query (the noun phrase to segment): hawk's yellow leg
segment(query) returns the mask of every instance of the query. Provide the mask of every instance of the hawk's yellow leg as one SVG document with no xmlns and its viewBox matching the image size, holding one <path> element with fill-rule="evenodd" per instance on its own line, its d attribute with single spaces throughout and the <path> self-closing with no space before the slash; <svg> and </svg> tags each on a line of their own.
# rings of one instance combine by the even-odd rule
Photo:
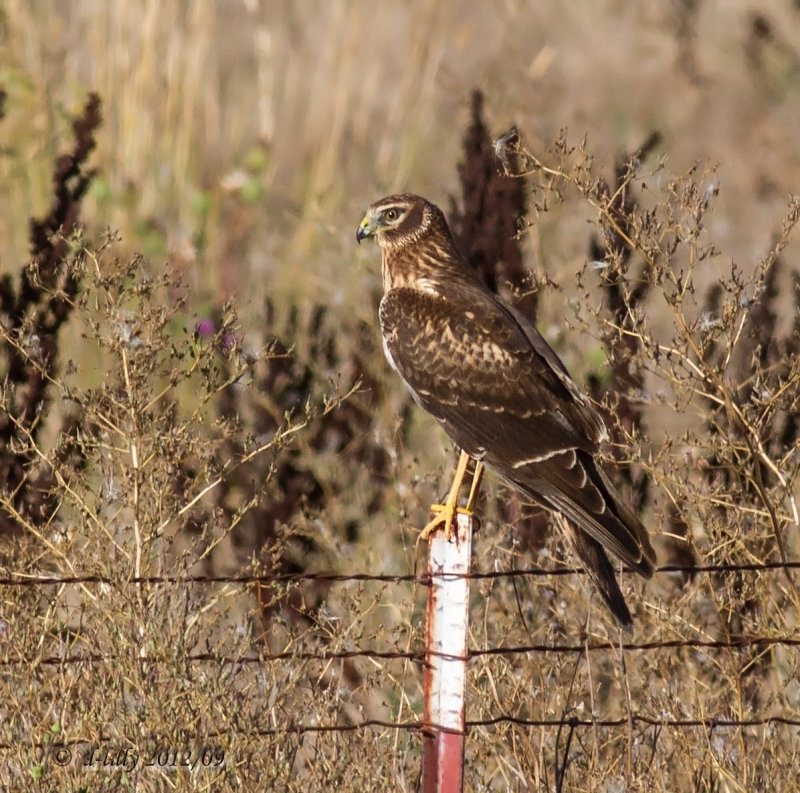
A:
<svg viewBox="0 0 800 793">
<path fill-rule="evenodd" d="M 431 506 L 431 512 L 436 513 L 434 518 L 422 529 L 419 539 L 427 539 L 440 525 L 444 524 L 445 537 L 449 541 L 452 535 L 452 525 L 456 514 L 465 514 L 471 516 L 474 512 L 474 507 L 483 473 L 483 464 L 477 461 L 466 507 L 460 508 L 456 505 L 470 457 L 462 450 L 452 484 L 444 504 L 435 504 Z"/>
<path fill-rule="evenodd" d="M 466 506 L 462 511 L 466 514 L 470 515 L 474 514 L 475 507 L 475 503 L 477 499 L 479 488 L 482 481 L 484 467 L 481 461 L 476 461 L 472 482 Z"/>
</svg>

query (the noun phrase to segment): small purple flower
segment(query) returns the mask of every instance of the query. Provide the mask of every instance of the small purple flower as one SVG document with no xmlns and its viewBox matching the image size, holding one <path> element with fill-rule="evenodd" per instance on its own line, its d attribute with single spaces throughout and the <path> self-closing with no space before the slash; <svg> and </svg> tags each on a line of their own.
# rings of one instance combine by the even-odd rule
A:
<svg viewBox="0 0 800 793">
<path fill-rule="evenodd" d="M 207 339 L 213 337 L 215 333 L 215 324 L 213 320 L 209 318 L 205 318 L 197 321 L 195 328 L 196 335 L 200 338 Z"/>
</svg>

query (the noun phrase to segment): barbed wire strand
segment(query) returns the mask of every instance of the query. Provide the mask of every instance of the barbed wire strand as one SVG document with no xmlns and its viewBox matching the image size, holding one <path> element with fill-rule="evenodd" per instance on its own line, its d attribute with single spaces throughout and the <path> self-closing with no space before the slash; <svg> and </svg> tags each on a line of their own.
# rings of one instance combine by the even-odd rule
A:
<svg viewBox="0 0 800 793">
<path fill-rule="evenodd" d="M 475 728 L 496 726 L 506 724 L 523 727 L 546 729 L 565 727 L 573 729 L 600 729 L 629 728 L 632 724 L 655 728 L 680 730 L 701 729 L 711 732 L 720 729 L 738 729 L 775 726 L 800 727 L 800 720 L 780 716 L 746 719 L 711 718 L 705 719 L 673 719 L 639 714 L 613 719 L 597 719 L 570 717 L 555 719 L 528 719 L 505 714 L 500 716 L 483 719 L 467 719 L 465 723 L 467 734 Z M 320 725 L 288 724 L 279 728 L 269 728 L 244 732 L 235 729 L 204 732 L 201 738 L 205 744 L 234 736 L 264 737 L 291 734 L 356 732 L 375 728 L 417 732 L 425 731 L 430 725 L 417 721 L 396 722 L 377 719 L 369 719 L 351 724 Z M 107 743 L 123 743 L 118 739 L 102 736 L 95 739 L 77 738 L 62 742 L 30 742 L 29 747 L 50 751 L 57 746 L 70 746 L 95 745 Z M 18 744 L 0 743 L 0 752 L 18 748 Z M 437 725 L 438 730 L 444 729 Z"/>
<path fill-rule="evenodd" d="M 429 650 L 401 651 L 363 649 L 323 652 L 297 650 L 289 652 L 273 653 L 239 657 L 218 655 L 211 653 L 196 653 L 183 656 L 183 660 L 193 663 L 216 663 L 220 665 L 246 665 L 277 661 L 316 661 L 325 662 L 358 658 L 381 660 L 408 660 L 424 663 L 425 655 L 433 655 L 450 660 L 469 660 L 480 657 L 525 655 L 530 653 L 547 654 L 576 654 L 605 651 L 654 651 L 667 649 L 744 650 L 755 647 L 762 649 L 778 646 L 791 647 L 800 647 L 800 639 L 786 636 L 757 636 L 723 640 L 689 640 L 680 639 L 635 643 L 631 642 L 618 644 L 610 642 L 569 645 L 536 644 L 478 649 L 470 649 L 464 657 Z M 122 660 L 122 656 L 107 654 L 76 655 L 62 656 L 6 658 L 0 660 L 0 667 L 27 665 L 57 666 L 74 664 L 92 665 Z M 142 664 L 156 665 L 170 663 L 170 659 L 153 656 L 137 656 L 136 661 Z"/>
<path fill-rule="evenodd" d="M 38 586 L 79 584 L 134 585 L 205 584 L 236 583 L 245 585 L 287 583 L 310 581 L 335 582 L 354 582 L 361 581 L 391 583 L 414 583 L 426 585 L 435 574 L 381 574 L 353 573 L 347 574 L 316 572 L 251 575 L 208 576 L 135 576 L 128 578 L 93 575 L 79 576 L 41 576 L 18 574 L 0 578 L 0 586 Z M 669 565 L 658 568 L 655 574 L 674 573 L 690 574 L 709 573 L 758 572 L 794 570 L 800 570 L 800 559 L 786 562 L 753 563 L 741 564 L 716 564 L 689 566 Z M 534 567 L 500 571 L 472 572 L 464 577 L 475 580 L 505 578 L 562 576 L 586 574 L 583 568 L 549 568 Z M 624 568 L 623 573 L 635 572 Z"/>
</svg>

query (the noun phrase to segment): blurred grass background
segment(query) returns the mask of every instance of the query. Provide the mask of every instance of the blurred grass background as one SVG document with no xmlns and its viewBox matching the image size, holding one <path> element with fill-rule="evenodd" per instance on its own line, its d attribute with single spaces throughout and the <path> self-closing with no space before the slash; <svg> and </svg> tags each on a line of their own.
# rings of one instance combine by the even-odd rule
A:
<svg viewBox="0 0 800 793">
<path fill-rule="evenodd" d="M 662 132 L 670 172 L 681 173 L 696 161 L 721 164 L 721 192 L 711 231 L 725 254 L 742 261 L 763 255 L 787 195 L 797 180 L 797 95 L 800 70 L 797 11 L 793 3 L 703 2 L 575 2 L 409 3 L 373 6 L 357 2 L 94 3 L 85 1 L 52 5 L 7 0 L 2 15 L 2 80 L 9 93 L 0 189 L 10 200 L 0 219 L 5 269 L 25 260 L 27 216 L 41 212 L 47 199 L 50 164 L 71 112 L 80 107 L 87 90 L 97 90 L 104 99 L 105 126 L 95 163 L 101 171 L 85 213 L 90 226 L 118 228 L 126 245 L 156 259 L 183 263 L 201 292 L 252 298 L 254 283 L 264 292 L 301 287 L 304 293 L 343 300 L 366 313 L 372 309 L 356 299 L 375 264 L 371 251 L 353 252 L 352 229 L 364 206 L 381 195 L 406 187 L 443 204 L 455 191 L 461 129 L 466 125 L 470 90 L 478 86 L 487 92 L 489 117 L 500 131 L 516 121 L 533 144 L 551 140 L 565 127 L 577 140 L 586 134 L 596 157 L 609 162 L 621 151 L 633 150 L 654 128 Z M 541 264 L 557 279 L 583 254 L 580 219 L 546 218 L 573 247 L 551 244 L 551 228 L 542 229 Z"/>
<path fill-rule="evenodd" d="M 652 193 L 699 162 L 708 186 L 720 188 L 704 230 L 721 254 L 698 265 L 695 278 L 701 288 L 729 275 L 732 261 L 751 274 L 779 236 L 789 197 L 800 185 L 800 12 L 791 0 L 769 2 L 678 0 L 633 4 L 621 2 L 356 2 L 32 2 L 6 0 L 0 9 L 0 84 L 7 93 L 0 135 L 0 273 L 16 273 L 29 257 L 28 219 L 45 213 L 51 197 L 51 169 L 88 91 L 101 94 L 104 121 L 92 163 L 99 171 L 82 211 L 88 238 L 97 240 L 107 228 L 120 233 L 113 254 L 123 260 L 141 250 L 140 270 L 182 281 L 161 283 L 155 297 L 176 312 L 166 338 L 201 317 L 220 316 L 229 297 L 237 306 L 236 332 L 256 348 L 276 329 L 302 360 L 314 360 L 315 387 L 301 393 L 320 401 L 321 383 L 350 384 L 365 375 L 373 393 L 355 405 L 375 418 L 367 439 L 388 458 L 362 470 L 349 469 L 325 433 L 303 442 L 295 463 L 308 460 L 324 492 L 308 495 L 303 517 L 283 516 L 300 538 L 289 550 L 298 567 L 401 574 L 415 569 L 413 525 L 421 525 L 447 465 L 442 438 L 418 412 L 381 360 L 376 317 L 380 260 L 374 248 L 355 245 L 354 232 L 367 204 L 397 189 L 418 192 L 444 207 L 458 194 L 458 163 L 473 88 L 485 91 L 488 121 L 496 134 L 517 122 L 530 151 L 545 152 L 565 127 L 573 143 L 585 138 L 598 171 L 610 177 L 619 153 L 635 150 L 654 129 L 662 134 Z M 333 723 L 388 713 L 402 721 L 419 709 L 418 670 L 407 663 L 355 662 L 356 669 L 313 662 L 220 674 L 214 665 L 194 684 L 224 714 L 233 687 L 248 725 L 266 717 L 256 707 L 266 691 L 270 728 L 310 716 Z M 263 605 L 278 595 L 246 591 L 196 606 L 203 617 L 190 630 L 224 637 L 237 652 L 253 653 L 242 628 L 257 602 L 268 615 L 268 649 L 312 645 L 407 650 L 419 636 L 421 595 L 397 585 L 365 583 L 315 595 L 313 628 L 285 624 Z M 418 761 L 416 735 L 389 732 L 379 736 L 252 736 L 238 746 L 239 767 L 224 780 L 231 789 L 251 788 L 253 778 L 268 778 L 275 789 L 412 790 Z M 581 295 L 574 278 L 585 264 L 595 211 L 574 198 L 535 213 L 524 241 L 531 268 L 551 279 L 553 300 L 540 301 L 539 326 L 582 383 L 597 342 L 563 330 Z M 790 770 L 798 755 L 797 732 L 787 730 L 773 746 L 766 731 L 730 744 L 708 735 L 660 744 L 652 775 L 668 790 L 792 789 Z M 683 649 L 666 663 L 651 655 L 631 672 L 634 688 L 691 715 L 730 713 L 716 682 L 739 679 L 735 664 Z M 552 735 L 500 727 L 481 731 L 469 748 L 473 790 L 535 790 L 537 777 L 552 780 Z M 525 661 L 488 658 L 473 673 L 473 716 L 488 716 L 533 691 L 545 691 L 541 712 L 567 713 L 573 669 L 568 658 L 522 672 Z M 489 582 L 475 588 L 474 641 L 482 646 L 529 641 L 514 590 Z M 629 767 L 640 760 L 629 730 L 627 769 L 601 731 L 581 742 L 580 774 L 567 775 L 565 789 L 639 789 Z M 619 659 L 613 653 L 580 669 L 576 709 L 618 715 L 623 694 Z M 704 610 L 705 589 L 687 593 L 672 582 L 634 587 L 650 604 L 641 634 L 655 636 L 657 620 L 672 617 L 671 631 Z M 793 654 L 786 650 L 765 684 L 761 712 L 787 713 L 797 705 Z M 72 388 L 95 389 L 120 351 L 98 342 L 74 348 L 79 372 L 66 378 Z M 237 572 L 257 544 L 251 535 L 226 540 L 200 556 L 208 572 Z M 500 531 L 478 539 L 476 565 L 486 570 L 506 563 L 513 553 Z M 521 611 L 535 622 L 539 597 L 551 605 L 570 590 L 561 578 L 555 595 L 548 582 L 535 581 Z M 653 447 L 685 427 L 672 411 L 663 423 L 652 422 Z M 117 613 L 148 609 L 115 590 L 101 607 Z M 44 707 L 41 722 L 27 727 L 26 739 L 69 721 Z M 293 363 L 286 372 L 253 381 L 295 385 L 307 375 Z M 131 723 L 157 724 L 147 697 L 132 710 Z M 655 537 L 664 530 L 666 506 L 661 502 L 647 515 Z M 7 619 L 38 611 L 34 600 L 5 605 Z M 52 629 L 53 612 L 31 626 L 30 646 Z M 162 603 L 164 632 L 158 650 L 169 656 L 169 601 Z M 133 300 L 124 290 L 139 270 L 125 269 L 115 294 Z M 40 684 L 56 702 L 64 677 L 52 680 Z M 209 778 L 193 777 L 182 784 L 218 790 Z M 386 483 L 384 501 L 372 505 L 371 486 Z M 796 263 L 798 240 L 792 237 L 782 255 Z M 171 718 L 189 723 L 193 711 L 176 706 Z M 144 774 L 141 789 L 157 789 L 161 778 Z M 94 567 L 88 541 L 75 558 Z M 102 649 L 116 646 L 110 633 L 93 639 Z M 650 317 L 654 327 L 671 327 L 667 314 Z M 95 687 L 114 686 L 113 666 Z M 576 619 L 563 630 L 575 636 L 584 623 Z M 87 777 L 76 772 L 68 781 L 77 790 Z M 115 716 L 98 705 L 98 725 Z M 607 629 L 594 608 L 593 632 Z M 234 512 L 245 496 L 227 493 Z M 12 571 L 21 564 L 11 554 L 2 561 Z M 83 330 L 76 319 L 69 333 L 77 341 Z M 119 736 L 132 729 L 119 714 Z M 279 418 L 285 403 L 267 406 Z M 724 557 L 723 543 L 707 551 Z M 20 740 L 16 726 L 4 740 Z"/>
</svg>

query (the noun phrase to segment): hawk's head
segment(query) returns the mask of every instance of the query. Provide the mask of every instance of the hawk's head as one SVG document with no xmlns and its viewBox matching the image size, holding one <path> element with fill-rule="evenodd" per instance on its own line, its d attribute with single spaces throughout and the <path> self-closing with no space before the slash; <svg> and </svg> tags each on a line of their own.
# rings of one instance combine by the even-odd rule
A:
<svg viewBox="0 0 800 793">
<path fill-rule="evenodd" d="M 445 218 L 438 208 L 421 197 L 411 194 L 398 194 L 381 199 L 370 206 L 358 227 L 356 237 L 359 244 L 364 238 L 373 237 L 381 248 L 396 248 L 418 241 L 432 229 L 447 228 Z"/>
</svg>

